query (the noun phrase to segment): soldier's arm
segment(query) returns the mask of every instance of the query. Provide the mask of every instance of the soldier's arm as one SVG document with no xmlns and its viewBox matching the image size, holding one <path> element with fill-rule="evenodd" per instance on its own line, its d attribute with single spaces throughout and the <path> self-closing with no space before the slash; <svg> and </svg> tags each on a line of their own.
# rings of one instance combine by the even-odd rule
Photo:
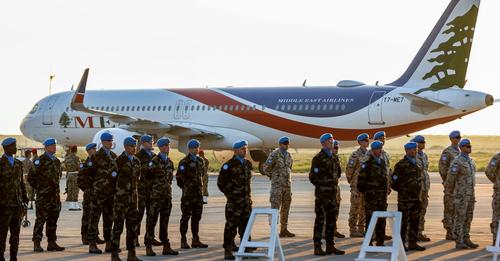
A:
<svg viewBox="0 0 500 261">
<path fill-rule="evenodd" d="M 360 192 L 364 193 L 366 190 L 366 179 L 369 174 L 369 171 L 370 167 L 368 162 L 364 163 L 362 163 L 361 166 L 360 172 L 358 177 L 357 186 L 357 190 Z"/>
<path fill-rule="evenodd" d="M 321 177 L 320 175 L 321 171 L 320 160 L 317 158 L 319 157 L 314 157 L 312 161 L 310 170 L 309 175 L 309 179 L 311 183 L 315 186 L 316 186 L 320 185 Z"/>
<path fill-rule="evenodd" d="M 268 176 L 270 178 L 272 177 L 272 173 L 275 163 L 275 153 L 270 153 L 270 154 L 267 159 L 263 164 L 264 164 L 264 175 Z"/>
<path fill-rule="evenodd" d="M 492 182 L 496 182 L 496 176 L 498 172 L 498 160 L 499 158 L 496 154 L 490 161 L 485 171 L 485 173 L 488 179 Z"/>
<path fill-rule="evenodd" d="M 220 191 L 225 195 L 228 190 L 227 188 L 231 187 L 230 186 L 229 181 L 227 176 L 228 174 L 228 169 L 229 167 L 227 163 L 222 166 L 221 167 L 218 177 L 217 181 L 217 185 Z"/>
<path fill-rule="evenodd" d="M 87 189 L 87 187 L 86 187 L 88 183 L 86 176 L 87 176 L 86 172 L 87 168 L 86 164 L 82 163 L 77 175 L 77 184 L 79 188 L 83 191 Z"/>
<path fill-rule="evenodd" d="M 396 191 L 399 191 L 401 187 L 400 186 L 400 178 L 404 173 L 404 171 L 400 163 L 398 162 L 395 166 L 394 171 L 392 176 L 392 180 L 390 184 L 391 184 L 391 188 Z"/>
<path fill-rule="evenodd" d="M 355 169 L 357 164 L 358 164 L 358 159 L 355 153 L 352 153 L 349 158 L 348 162 L 346 166 L 345 174 L 348 182 L 350 184 L 353 178 Z"/>
<path fill-rule="evenodd" d="M 182 190 L 184 187 L 184 176 L 186 171 L 186 167 L 183 161 L 182 160 L 179 164 L 179 166 L 176 175 L 176 179 L 178 187 L 180 187 Z"/>
<path fill-rule="evenodd" d="M 452 163 L 452 165 L 451 165 L 448 173 L 445 180 L 445 194 L 453 194 L 453 193 L 455 186 L 456 176 L 459 174 L 460 170 L 460 166 L 456 163 Z"/>
<path fill-rule="evenodd" d="M 29 201 L 28 197 L 27 196 L 27 192 L 25 183 L 23 175 L 23 173 L 21 173 L 19 179 L 20 177 L 20 182 L 21 188 L 20 188 L 21 190 L 23 203 L 27 204 Z"/>
<path fill-rule="evenodd" d="M 439 173 L 443 181 L 443 184 L 446 179 L 448 172 L 449 160 L 449 155 L 447 155 L 446 151 L 442 151 L 444 152 L 442 153 L 439 161 Z"/>
</svg>

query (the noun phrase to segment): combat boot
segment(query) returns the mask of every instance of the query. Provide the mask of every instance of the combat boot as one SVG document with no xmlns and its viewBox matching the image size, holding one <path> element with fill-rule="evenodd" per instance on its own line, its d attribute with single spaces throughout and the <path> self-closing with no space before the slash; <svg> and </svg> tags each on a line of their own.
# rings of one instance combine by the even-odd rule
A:
<svg viewBox="0 0 500 261">
<path fill-rule="evenodd" d="M 146 245 L 146 256 L 156 256 L 156 253 L 153 251 L 152 246 L 153 245 Z"/>
<path fill-rule="evenodd" d="M 163 244 L 159 241 L 155 239 L 152 240 L 152 245 L 155 246 L 162 246 Z"/>
<path fill-rule="evenodd" d="M 458 243 L 460 242 L 456 242 L 456 244 L 455 248 L 458 249 L 466 249 L 469 247 L 464 243 L 462 242 Z"/>
<path fill-rule="evenodd" d="M 111 257 L 111 261 L 121 261 L 121 260 L 117 251 L 113 252 L 112 251 Z"/>
<path fill-rule="evenodd" d="M 47 251 L 64 251 L 65 249 L 65 248 L 60 246 L 55 242 L 57 241 L 49 241 L 47 247 Z"/>
<path fill-rule="evenodd" d="M 198 236 L 194 236 L 192 240 L 192 242 L 191 246 L 194 248 L 208 248 L 208 245 L 205 244 L 200 241 Z"/>
<path fill-rule="evenodd" d="M 44 250 L 41 246 L 40 242 L 41 244 L 40 240 L 35 240 L 34 243 L 34 252 L 43 252 Z"/>
<path fill-rule="evenodd" d="M 337 231 L 335 231 L 334 236 L 334 237 L 339 238 L 345 238 L 345 235 L 342 234 Z"/>
<path fill-rule="evenodd" d="M 165 243 L 164 245 L 163 243 L 163 248 L 162 255 L 178 255 L 179 253 L 179 252 L 172 249 L 170 243 Z"/>
<path fill-rule="evenodd" d="M 454 236 L 453 232 L 452 232 L 449 230 L 447 230 L 446 236 L 446 240 L 455 240 L 455 236 Z"/>
<path fill-rule="evenodd" d="M 89 253 L 94 254 L 102 254 L 102 250 L 101 250 L 98 248 L 96 243 L 95 242 L 91 242 L 89 245 Z"/>
<path fill-rule="evenodd" d="M 119 253 L 116 251 L 112 251 L 114 250 L 112 245 L 111 242 L 112 241 L 108 241 L 106 242 L 105 251 L 107 253 L 115 252 Z"/>
<path fill-rule="evenodd" d="M 321 256 L 327 255 L 326 254 L 323 250 L 321 244 L 321 242 L 314 242 L 314 255 Z"/>
<path fill-rule="evenodd" d="M 464 241 L 465 244 L 469 247 L 474 249 L 479 247 L 479 245 L 474 243 L 469 239 L 471 238 L 465 238 Z"/>
<path fill-rule="evenodd" d="M 136 254 L 135 249 L 132 249 L 128 250 L 128 252 L 127 261 L 143 261 L 137 257 Z"/>
<path fill-rule="evenodd" d="M 332 243 L 327 243 L 326 250 L 326 254 L 331 255 L 331 254 L 338 255 L 344 255 L 345 253 L 345 251 L 340 250 L 334 247 L 336 246 Z"/>
<path fill-rule="evenodd" d="M 89 242 L 86 235 L 82 235 L 81 238 L 83 246 L 84 245 L 89 245 Z"/>
<path fill-rule="evenodd" d="M 415 242 L 411 242 L 413 243 L 409 243 L 408 248 L 408 250 L 423 251 L 426 249 L 426 248 L 419 245 Z"/>
<path fill-rule="evenodd" d="M 350 237 L 352 238 L 355 237 L 364 237 L 363 233 L 362 233 L 358 231 L 354 231 L 350 233 Z"/>
<path fill-rule="evenodd" d="M 229 247 L 228 247 L 224 249 L 224 259 L 227 260 L 234 260 L 235 258 L 235 257 L 232 252 L 232 249 Z"/>
<path fill-rule="evenodd" d="M 98 237 L 96 241 L 97 244 L 102 244 L 106 243 L 106 241 L 102 239 L 101 239 Z"/>
<path fill-rule="evenodd" d="M 422 233 L 419 233 L 417 237 L 418 241 L 423 242 L 429 242 L 430 240 L 431 239 Z"/>
<path fill-rule="evenodd" d="M 187 242 L 187 240 L 185 236 L 184 236 L 182 237 L 181 238 L 181 248 L 184 249 L 189 249 L 191 248 Z"/>
<path fill-rule="evenodd" d="M 286 226 L 283 226 L 281 229 L 280 234 L 279 232 L 279 237 L 295 237 L 295 234 L 294 234 L 289 231 L 288 230 Z"/>
</svg>

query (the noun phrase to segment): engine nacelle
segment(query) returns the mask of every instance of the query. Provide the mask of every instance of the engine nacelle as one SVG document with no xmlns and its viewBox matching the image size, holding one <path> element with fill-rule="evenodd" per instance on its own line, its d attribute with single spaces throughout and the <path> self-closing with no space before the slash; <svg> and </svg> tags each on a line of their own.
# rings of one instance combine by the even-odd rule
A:
<svg viewBox="0 0 500 261">
<path fill-rule="evenodd" d="M 131 136 L 136 138 L 141 135 L 140 134 L 135 132 L 133 132 L 118 128 L 107 128 L 109 129 L 104 129 L 96 133 L 93 138 L 93 142 L 97 144 L 97 149 L 101 149 L 102 145 L 100 138 L 100 137 L 103 133 L 107 132 L 113 135 L 114 138 L 113 143 L 112 151 L 118 155 L 120 155 L 124 150 L 123 141 L 124 141 L 126 137 L 131 137 Z"/>
</svg>

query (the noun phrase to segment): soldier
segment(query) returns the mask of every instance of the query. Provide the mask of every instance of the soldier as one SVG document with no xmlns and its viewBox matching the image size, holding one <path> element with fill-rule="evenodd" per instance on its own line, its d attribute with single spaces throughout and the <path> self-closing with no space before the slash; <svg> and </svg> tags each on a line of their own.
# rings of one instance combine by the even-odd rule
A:
<svg viewBox="0 0 500 261">
<path fill-rule="evenodd" d="M 439 165 L 439 172 L 441 177 L 443 181 L 443 187 L 446 183 L 446 179 L 451 163 L 460 153 L 458 145 L 461 139 L 460 132 L 458 131 L 453 131 L 449 134 L 449 138 L 451 142 L 451 145 L 445 149 L 443 151 L 440 158 Z M 446 191 L 451 191 L 453 190 L 448 190 L 444 186 L 444 198 L 443 196 L 444 206 L 443 225 L 446 230 L 446 240 L 454 240 L 453 227 L 453 219 L 454 211 L 453 194 L 446 194 Z"/>
<path fill-rule="evenodd" d="M 289 147 L 289 138 L 285 136 L 280 138 L 278 142 L 279 144 L 279 148 L 270 153 L 264 165 L 265 174 L 270 176 L 271 182 L 270 202 L 272 208 L 280 210 L 280 217 L 281 229 L 279 235 L 281 237 L 295 237 L 295 234 L 289 232 L 287 228 L 290 206 L 292 198 L 291 185 L 291 172 L 293 161 L 291 154 L 287 151 Z"/>
<path fill-rule="evenodd" d="M 0 217 L 0 260 L 5 261 L 4 254 L 6 246 L 7 233 L 10 231 L 10 260 L 17 260 L 17 256 L 19 241 L 19 236 L 22 217 L 28 202 L 25 186 L 23 179 L 23 165 L 20 160 L 15 159 L 15 154 L 17 150 L 16 143 L 16 139 L 12 138 L 7 138 L 2 141 L 2 146 L 4 150 L 4 154 L 0 159 L 0 208 L 1 212 Z"/>
<path fill-rule="evenodd" d="M 78 197 L 79 191 L 77 183 L 77 177 L 79 169 L 80 160 L 76 154 L 77 152 L 77 145 L 71 145 L 68 150 L 63 161 L 65 167 L 66 173 L 66 189 L 65 193 L 67 194 L 66 201 L 68 203 L 70 211 L 80 211 L 81 209 L 78 203 Z"/>
<path fill-rule="evenodd" d="M 429 163 L 427 154 L 423 151 L 426 144 L 425 137 L 420 135 L 416 135 L 412 140 L 412 141 L 417 143 L 417 162 L 421 166 L 422 170 L 422 187 L 420 195 L 420 199 L 421 207 L 420 212 L 419 229 L 417 237 L 418 241 L 427 242 L 431 240 L 424 234 L 424 230 L 425 216 L 428 205 L 429 194 L 430 188 L 430 179 L 428 171 L 429 167 Z"/>
<path fill-rule="evenodd" d="M 498 222 L 500 218 L 500 173 L 498 165 L 500 164 L 499 159 L 500 161 L 500 152 L 492 157 L 485 171 L 487 177 L 493 184 L 493 191 L 492 209 L 493 207 L 492 214 L 492 221 L 490 225 L 491 231 L 493 234 L 493 245 L 495 245 L 496 237 L 498 229 Z"/>
<path fill-rule="evenodd" d="M 357 188 L 363 195 L 365 202 L 365 209 L 366 227 L 368 227 L 373 211 L 387 211 L 387 189 L 388 185 L 387 172 L 388 168 L 385 166 L 385 162 L 382 158 L 382 153 L 383 143 L 380 141 L 374 141 L 371 145 L 371 150 L 365 159 L 362 163 L 357 183 Z M 375 238 L 377 246 L 384 246 L 384 240 L 388 240 L 385 234 L 385 229 L 386 223 L 385 219 L 378 219 L 375 229 Z"/>
<path fill-rule="evenodd" d="M 56 151 L 56 140 L 52 138 L 47 138 L 43 143 L 45 150 L 44 154 L 34 161 L 35 168 L 29 173 L 28 180 L 31 185 L 36 191 L 37 195 L 36 202 L 36 218 L 33 232 L 34 252 L 42 252 L 43 250 L 40 244 L 43 237 L 43 228 L 46 224 L 46 235 L 48 239 L 47 251 L 62 251 L 66 248 L 59 246 L 56 242 L 57 238 L 56 233 L 58 220 L 61 208 L 60 193 L 60 189 L 59 185 L 62 174 L 61 163 L 55 155 Z"/>
<path fill-rule="evenodd" d="M 138 187 L 138 223 L 135 242 L 135 246 L 138 247 L 140 246 L 138 238 L 140 234 L 141 225 L 144 214 L 147 215 L 150 203 L 151 180 L 149 179 L 147 175 L 142 175 L 139 182 Z M 149 164 L 154 156 L 156 156 L 153 150 L 153 140 L 152 136 L 148 135 L 143 135 L 140 139 L 141 144 L 141 148 L 135 156 L 140 159 L 141 165 L 141 173 L 147 173 L 147 169 Z M 160 242 L 153 238 L 151 243 L 155 246 L 162 246 L 161 242 Z"/>
<path fill-rule="evenodd" d="M 338 156 L 339 150 L 339 142 L 336 140 L 334 140 L 333 150 L 332 151 L 337 157 L 337 165 L 339 166 L 338 171 L 338 177 L 342 176 L 341 175 L 342 167 Z M 339 184 L 337 182 L 336 196 L 336 200 L 337 204 L 339 207 L 339 211 L 337 211 L 336 220 L 337 221 L 339 216 L 341 199 L 341 192 Z M 339 233 L 337 229 L 338 227 L 336 224 L 335 227 L 334 236 L 338 238 L 345 238 L 345 235 Z M 325 230 L 326 232 L 326 227 Z"/>
<path fill-rule="evenodd" d="M 310 182 L 315 186 L 315 219 L 313 240 L 314 242 L 314 255 L 324 255 L 329 254 L 342 255 L 346 252 L 335 248 L 334 238 L 334 234 L 336 223 L 336 218 L 339 207 L 336 200 L 336 193 L 340 171 L 339 170 L 337 156 L 332 152 L 334 140 L 332 134 L 326 133 L 320 136 L 320 141 L 322 148 L 320 152 L 316 154 L 312 161 L 309 177 Z M 326 252 L 322 250 L 321 242 L 323 231 L 325 220 L 326 222 L 326 230 L 325 234 L 326 244 Z"/>
<path fill-rule="evenodd" d="M 469 156 L 472 151 L 470 140 L 466 139 L 462 139 L 458 144 L 461 152 L 451 163 L 448 173 L 445 180 L 445 194 L 453 196 L 454 208 L 453 223 L 455 240 L 456 244 L 456 249 L 476 248 L 479 246 L 470 240 L 470 228 L 473 216 L 475 200 L 474 190 L 475 182 L 475 176 L 476 168 L 475 163 Z"/>
<path fill-rule="evenodd" d="M 113 251 L 111 255 L 111 261 L 120 261 L 119 255 L 120 239 L 125 223 L 127 231 L 126 236 L 126 248 L 128 251 L 127 261 L 141 261 L 137 257 L 135 251 L 136 227 L 139 225 L 138 220 L 138 196 L 137 187 L 141 173 L 141 164 L 139 159 L 135 155 L 136 147 L 137 143 L 135 139 L 131 137 L 126 137 L 123 142 L 124 148 L 124 152 L 116 158 L 117 171 L 112 176 L 115 181 L 115 190 L 113 210 L 113 214 L 114 218 L 113 222 L 112 239 L 111 237 Z"/>
<path fill-rule="evenodd" d="M 197 139 L 192 139 L 187 144 L 189 152 L 179 163 L 179 167 L 176 174 L 177 185 L 182 189 L 181 206 L 181 210 L 182 214 L 180 222 L 181 244 L 181 248 L 186 249 L 191 248 L 187 242 L 186 235 L 188 228 L 188 223 L 191 218 L 192 243 L 191 247 L 196 248 L 206 248 L 209 246 L 202 243 L 199 238 L 199 222 L 201 218 L 203 210 L 202 182 L 202 178 L 204 171 L 204 161 L 197 155 L 200 148 L 200 143 Z"/>
<path fill-rule="evenodd" d="M 154 157 L 150 163 L 148 163 L 148 177 L 151 181 L 151 202 L 147 216 L 146 232 L 145 236 L 146 254 L 148 256 L 155 256 L 156 254 L 152 248 L 152 240 L 154 240 L 154 233 L 156 224 L 159 216 L 160 216 L 160 239 L 163 246 L 162 255 L 178 255 L 178 252 L 171 248 L 168 236 L 168 227 L 172 206 L 172 184 L 174 167 L 173 163 L 169 157 L 170 145 L 170 140 L 167 138 L 162 138 L 157 141 L 157 145 L 160 150 L 160 153 Z"/>
<path fill-rule="evenodd" d="M 361 163 L 365 158 L 367 153 L 367 149 L 369 145 L 369 134 L 364 133 L 357 136 L 357 141 L 359 145 L 358 149 L 352 152 L 349 158 L 346 169 L 346 177 L 351 189 L 350 204 L 349 220 L 348 220 L 350 231 L 350 237 L 363 237 L 364 235 L 365 218 L 364 201 L 362 193 L 357 190 L 357 183 L 359 174 L 361 167 Z"/>
<path fill-rule="evenodd" d="M 413 142 L 408 142 L 404 147 L 406 154 L 395 166 L 394 172 L 393 172 L 391 185 L 394 190 L 398 192 L 398 211 L 402 212 L 401 234 L 401 238 L 406 251 L 411 250 L 422 251 L 426 248 L 417 244 L 417 237 L 419 226 L 420 213 L 421 205 L 420 198 L 422 187 L 422 168 L 417 162 L 417 143 Z M 404 243 L 408 238 L 408 246 Z"/>
<path fill-rule="evenodd" d="M 225 196 L 227 200 L 225 208 L 225 215 L 226 221 L 224 231 L 224 259 L 235 259 L 232 251 L 237 249 L 234 241 L 237 231 L 240 236 L 240 240 L 243 237 L 252 209 L 251 190 L 252 166 L 251 162 L 245 159 L 248 143 L 241 139 L 233 144 L 234 155 L 230 160 L 223 164 L 219 174 L 217 184 L 220 190 Z M 256 249 L 247 249 L 251 251 Z"/>
<path fill-rule="evenodd" d="M 23 173 L 25 185 L 26 190 L 29 203 L 28 209 L 33 209 L 33 201 L 35 201 L 35 194 L 34 190 L 31 186 L 27 180 L 28 175 L 31 170 L 35 168 L 31 159 L 32 155 L 32 150 L 27 148 L 24 152 L 24 160 L 22 161 L 23 165 Z"/>
<path fill-rule="evenodd" d="M 87 238 L 89 242 L 89 253 L 101 254 L 96 246 L 99 232 L 98 225 L 101 213 L 103 221 L 103 233 L 106 243 L 105 252 L 112 252 L 111 235 L 113 220 L 113 211 L 115 188 L 115 178 L 117 174 L 117 168 L 115 160 L 117 156 L 111 149 L 113 145 L 113 135 L 107 132 L 103 132 L 100 137 L 102 147 L 94 154 L 90 158 L 89 162 L 87 162 L 89 181 L 93 189 L 92 193 L 93 195 L 91 203 L 91 216 L 89 225 Z"/>
<path fill-rule="evenodd" d="M 208 195 L 209 197 L 208 188 L 208 183 L 209 177 L 208 172 L 209 162 L 207 158 L 206 158 L 203 150 L 200 150 L 199 152 L 199 156 L 203 159 L 204 165 L 203 184 L 203 204 L 207 204 L 208 202 Z"/>
</svg>

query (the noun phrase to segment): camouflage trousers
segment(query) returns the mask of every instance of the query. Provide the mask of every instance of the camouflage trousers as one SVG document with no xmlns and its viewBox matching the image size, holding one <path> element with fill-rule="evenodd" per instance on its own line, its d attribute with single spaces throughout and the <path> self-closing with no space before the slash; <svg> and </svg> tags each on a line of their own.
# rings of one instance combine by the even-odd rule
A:
<svg viewBox="0 0 500 261">
<path fill-rule="evenodd" d="M 243 237 L 252 209 L 252 203 L 243 199 L 238 200 L 242 202 L 233 202 L 227 201 L 225 208 L 225 215 L 226 221 L 224 229 L 224 240 L 223 247 L 227 248 L 232 246 L 237 233 L 239 233 L 240 239 Z"/>
<path fill-rule="evenodd" d="M 290 208 L 292 197 L 291 186 L 282 186 L 278 184 L 273 183 L 271 187 L 270 198 L 271 208 L 278 209 L 280 210 L 280 221 L 282 229 L 286 228 L 288 224 L 288 219 Z"/>
<path fill-rule="evenodd" d="M 366 223 L 365 232 L 369 225 L 372 215 L 374 211 L 386 211 L 388 206 L 387 201 L 387 193 L 369 193 L 371 194 L 364 193 L 365 205 L 365 219 L 366 217 L 365 225 Z M 375 229 L 375 240 L 378 242 L 384 242 L 386 223 L 385 217 L 381 219 L 378 219 Z"/>
<path fill-rule="evenodd" d="M 98 226 L 101 214 L 102 214 L 103 224 L 103 232 L 104 240 L 108 242 L 111 240 L 111 236 L 113 221 L 113 214 L 114 198 L 110 197 L 102 201 L 98 201 L 98 200 L 92 197 L 91 204 L 91 214 L 88 230 L 87 238 L 89 242 L 94 242 L 98 239 L 99 231 Z"/>
<path fill-rule="evenodd" d="M 423 191 L 421 192 L 420 203 L 421 207 L 420 211 L 419 226 L 419 230 L 418 228 L 419 233 L 421 233 L 426 229 L 424 228 L 425 222 L 425 217 L 429 201 L 429 196 L 428 191 Z"/>
<path fill-rule="evenodd" d="M 168 230 L 169 220 L 171 212 L 172 207 L 172 203 L 170 198 L 163 198 L 161 199 L 153 199 L 150 204 L 148 213 L 147 214 L 146 228 L 145 239 L 145 245 L 151 246 L 155 237 L 155 229 L 159 216 L 160 220 L 159 237 L 161 242 L 164 244 L 169 243 Z"/>
<path fill-rule="evenodd" d="M 198 237 L 199 231 L 199 223 L 201 219 L 203 210 L 203 203 L 202 198 L 195 198 L 183 197 L 181 200 L 181 211 L 182 213 L 180 223 L 180 232 L 182 237 L 185 237 L 188 230 L 188 223 L 191 219 L 191 230 L 193 238 Z"/>
<path fill-rule="evenodd" d="M 203 191 L 202 195 L 207 197 L 209 196 L 208 189 L 208 185 L 209 177 L 208 173 L 204 173 L 203 177 L 202 175 L 203 181 L 202 179 L 203 183 Z"/>
<path fill-rule="evenodd" d="M 77 183 L 77 176 L 78 172 L 67 172 L 66 177 L 66 191 L 67 193 L 66 202 L 78 202 L 78 198 L 79 190 Z"/>
<path fill-rule="evenodd" d="M 453 228 L 454 226 L 453 222 L 454 208 L 454 197 L 453 195 L 449 195 L 445 193 L 443 198 L 444 208 L 443 218 L 442 222 L 445 229 L 450 232 L 453 232 Z"/>
<path fill-rule="evenodd" d="M 417 242 L 417 238 L 419 226 L 420 212 L 421 208 L 421 204 L 418 200 L 416 201 L 402 202 L 398 202 L 398 211 L 402 212 L 401 234 L 401 238 L 404 242 L 415 243 Z"/>
<path fill-rule="evenodd" d="M 0 223 L 0 251 L 1 253 L 5 252 L 6 246 L 6 241 L 8 232 L 10 231 L 10 237 L 9 241 L 10 245 L 10 252 L 18 252 L 19 238 L 22 216 L 23 218 L 23 211 L 22 207 L 9 207 L 1 206 Z"/>
<path fill-rule="evenodd" d="M 57 227 L 57 223 L 59 216 L 61 208 L 61 203 L 58 195 L 52 195 L 47 197 L 43 195 L 38 195 L 36 202 L 36 218 L 34 227 L 33 232 L 33 241 L 41 241 L 43 237 L 43 228 L 45 224 L 46 230 L 46 234 L 48 241 L 56 241 L 57 239 L 56 233 Z"/>
<path fill-rule="evenodd" d="M 136 233 L 138 224 L 138 211 L 137 204 L 132 204 L 118 197 L 115 198 L 115 203 L 113 207 L 113 227 L 111 240 L 113 249 L 119 249 L 120 245 L 120 238 L 123 231 L 125 225 L 127 231 L 126 234 L 126 249 L 128 250 L 135 249 L 135 243 Z"/>
<path fill-rule="evenodd" d="M 454 223 L 454 234 L 456 238 L 456 243 L 463 243 L 465 239 L 470 238 L 470 229 L 473 216 L 475 201 L 475 197 L 472 195 L 455 195 L 454 203 L 455 205 L 455 210 L 453 219 Z"/>
<path fill-rule="evenodd" d="M 100 207 L 96 207 L 95 210 L 92 209 L 92 197 L 91 192 L 87 191 L 83 193 L 83 200 L 82 204 L 83 210 L 81 221 L 81 233 L 82 237 L 87 238 L 89 229 L 89 226 L 91 222 L 92 216 L 92 211 L 95 211 L 98 216 L 98 219 L 100 219 L 101 211 Z"/>
<path fill-rule="evenodd" d="M 355 232 L 359 232 L 363 233 L 365 225 L 365 211 L 363 194 L 355 188 L 351 187 L 350 202 L 350 206 L 349 217 L 348 222 L 351 233 Z"/>
<path fill-rule="evenodd" d="M 150 202 L 149 195 L 145 190 L 144 188 L 140 188 L 142 189 L 138 189 L 138 224 L 136 234 L 138 236 L 142 233 L 140 232 L 141 228 L 141 225 L 144 215 L 148 213 L 149 212 L 149 208 Z"/>
<path fill-rule="evenodd" d="M 500 192 L 496 192 L 493 194 L 492 207 L 492 221 L 490 225 L 491 231 L 494 237 L 495 238 L 496 238 L 498 226 L 498 222 L 500 218 Z"/>
<path fill-rule="evenodd" d="M 335 198 L 336 194 L 327 193 L 323 195 L 316 195 L 315 202 L 315 218 L 313 238 L 313 242 L 321 242 L 322 237 L 323 233 L 323 229 L 325 226 L 325 238 L 327 243 L 331 244 L 335 243 L 333 238 L 336 227 L 336 220 L 338 211 L 338 207 L 337 202 Z"/>
</svg>

